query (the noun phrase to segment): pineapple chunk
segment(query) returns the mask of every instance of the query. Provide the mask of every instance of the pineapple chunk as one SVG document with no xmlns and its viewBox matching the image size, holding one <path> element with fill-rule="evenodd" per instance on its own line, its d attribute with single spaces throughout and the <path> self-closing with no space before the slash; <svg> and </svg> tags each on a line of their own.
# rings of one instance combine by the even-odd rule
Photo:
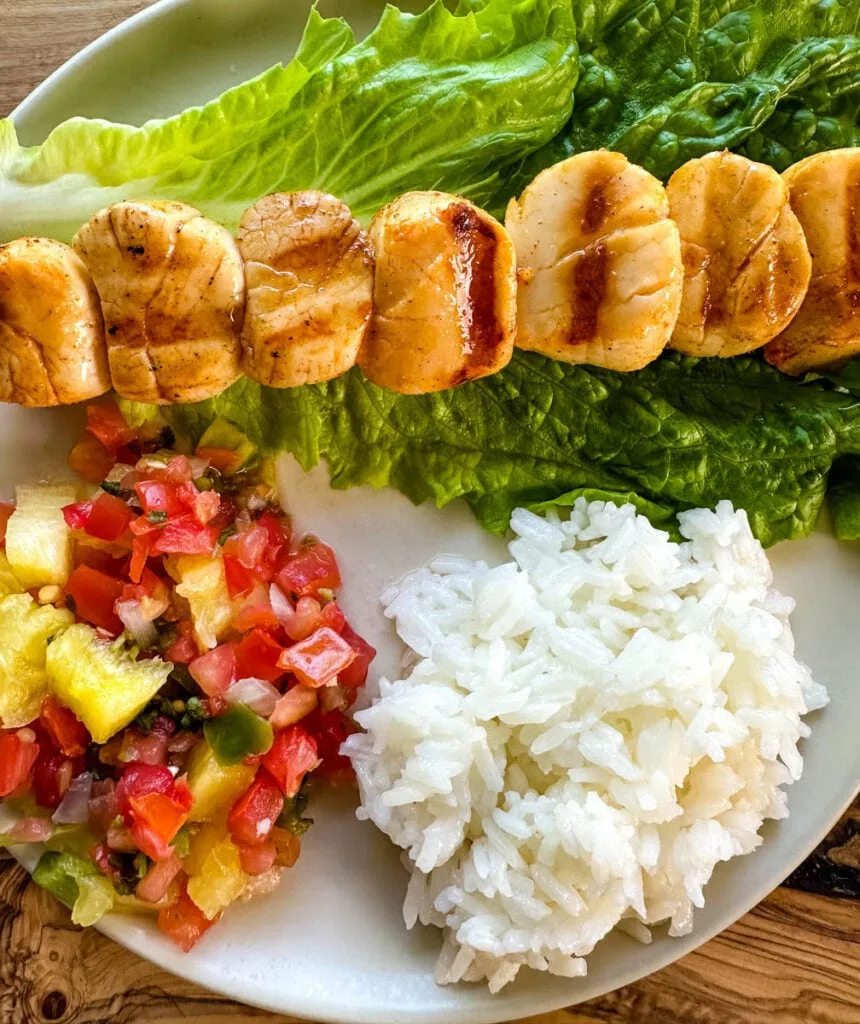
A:
<svg viewBox="0 0 860 1024">
<path fill-rule="evenodd" d="M 167 563 L 168 571 L 177 582 L 176 593 L 188 601 L 196 639 L 202 651 L 216 647 L 220 638 L 228 631 L 235 609 L 229 596 L 222 557 L 199 556 L 182 556 L 169 559 Z"/>
<path fill-rule="evenodd" d="M 8 521 L 6 536 L 6 551 L 12 570 L 24 588 L 40 587 L 47 584 L 64 585 L 68 580 L 72 567 L 72 536 L 62 514 L 62 507 L 76 501 L 76 489 L 72 484 L 42 485 L 16 487 L 16 509 Z"/>
<path fill-rule="evenodd" d="M 187 886 L 187 894 L 209 920 L 214 919 L 224 908 L 240 896 L 246 887 L 250 877 L 242 870 L 239 850 L 229 837 L 225 837 L 213 845 L 204 857 L 199 871 L 190 876 Z"/>
<path fill-rule="evenodd" d="M 0 601 L 0 717 L 5 728 L 13 728 L 25 725 L 37 717 L 48 688 L 46 669 L 46 657 L 50 641 L 75 620 L 69 611 L 38 605 L 30 595 L 20 593 L 3 597 Z"/>
<path fill-rule="evenodd" d="M 111 736 L 130 723 L 164 684 L 172 668 L 171 664 L 158 659 L 136 661 L 134 649 L 129 650 L 122 638 L 115 641 L 102 641 L 91 627 L 77 623 L 68 629 L 48 648 L 47 665 L 50 691 L 82 720 L 97 743 L 105 743 Z"/>
<path fill-rule="evenodd" d="M 7 557 L 4 552 L 0 551 L 0 599 L 12 594 L 19 594 L 24 592 L 24 589 L 13 572 Z"/>
<path fill-rule="evenodd" d="M 217 761 L 208 742 L 202 739 L 192 751 L 187 767 L 187 781 L 194 800 L 189 816 L 189 821 L 209 821 L 226 817 L 234 803 L 253 783 L 256 767 L 242 764 L 222 767 Z"/>
</svg>

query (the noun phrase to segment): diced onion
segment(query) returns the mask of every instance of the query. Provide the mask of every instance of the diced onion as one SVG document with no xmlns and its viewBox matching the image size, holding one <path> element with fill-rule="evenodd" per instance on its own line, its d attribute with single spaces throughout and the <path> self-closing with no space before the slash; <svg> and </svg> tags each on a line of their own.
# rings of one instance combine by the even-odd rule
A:
<svg viewBox="0 0 860 1024">
<path fill-rule="evenodd" d="M 237 681 L 231 685 L 224 695 L 227 702 L 231 704 L 243 704 L 259 715 L 265 718 L 271 715 L 280 696 L 279 691 L 269 682 L 253 677 L 249 677 Z"/>
<path fill-rule="evenodd" d="M 303 640 L 312 634 L 319 624 L 321 612 L 320 603 L 313 598 L 306 596 L 301 597 L 295 607 L 277 584 L 273 582 L 270 586 L 269 597 L 271 606 L 275 615 L 293 641 Z"/>
<path fill-rule="evenodd" d="M 331 711 L 345 709 L 349 704 L 350 694 L 346 687 L 338 685 L 331 685 L 320 688 L 319 695 L 319 702 L 322 710 L 327 713 Z"/>
<path fill-rule="evenodd" d="M 63 798 L 52 816 L 53 822 L 57 824 L 80 824 L 87 821 L 93 782 L 93 775 L 89 772 L 83 772 L 72 781 Z"/>
<path fill-rule="evenodd" d="M 191 456 L 189 459 L 192 471 L 192 478 L 196 480 L 205 475 L 210 465 L 210 461 L 196 456 Z"/>
<path fill-rule="evenodd" d="M 11 841 L 24 844 L 29 843 L 43 842 L 50 838 L 53 832 L 53 825 L 49 819 L 42 817 L 25 817 L 14 824 L 9 830 L 8 834 Z"/>
<path fill-rule="evenodd" d="M 143 649 L 148 649 L 155 645 L 158 635 L 153 622 L 146 618 L 141 606 L 141 602 L 137 600 L 117 601 L 116 612 L 125 627 L 132 636 L 137 644 Z"/>
</svg>

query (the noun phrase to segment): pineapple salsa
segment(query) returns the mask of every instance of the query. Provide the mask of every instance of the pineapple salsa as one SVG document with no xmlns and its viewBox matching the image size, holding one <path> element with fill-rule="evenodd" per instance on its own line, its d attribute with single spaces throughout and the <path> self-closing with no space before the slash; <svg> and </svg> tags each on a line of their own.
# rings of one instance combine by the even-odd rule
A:
<svg viewBox="0 0 860 1024">
<path fill-rule="evenodd" d="M 299 855 L 309 777 L 348 782 L 351 768 L 338 749 L 351 728 L 345 713 L 365 681 L 374 650 L 350 628 L 335 598 L 341 578 L 332 549 L 313 537 L 296 538 L 278 504 L 270 467 L 241 433 L 223 420 L 213 423 L 194 451 L 178 452 L 171 432 L 154 423 L 133 430 L 114 404 L 89 407 L 87 431 L 70 453 L 69 464 L 89 483 L 86 494 L 73 483 L 18 487 L 15 503 L 0 503 L 0 796 L 8 823 L 0 843 L 46 845 L 33 877 L 71 907 L 76 922 L 89 925 L 110 909 L 155 912 L 160 929 L 187 952 L 235 899 L 269 891 Z"/>
</svg>

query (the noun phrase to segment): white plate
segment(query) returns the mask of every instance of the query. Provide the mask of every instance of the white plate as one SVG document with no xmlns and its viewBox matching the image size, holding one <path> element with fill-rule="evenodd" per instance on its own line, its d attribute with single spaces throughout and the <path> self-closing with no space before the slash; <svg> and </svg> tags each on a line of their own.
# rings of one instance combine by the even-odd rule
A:
<svg viewBox="0 0 860 1024">
<path fill-rule="evenodd" d="M 660 933 L 647 948 L 622 935 L 612 936 L 589 958 L 589 976 L 572 982 L 527 972 L 496 998 L 479 986 L 436 987 L 432 977 L 439 936 L 429 931 L 405 932 L 399 912 L 406 879 L 395 852 L 371 825 L 355 822 L 351 797 L 335 794 L 320 802 L 300 860 L 276 893 L 261 901 L 233 908 L 194 953 L 183 955 L 152 926 L 139 919 L 111 917 L 100 926 L 105 933 L 163 967 L 226 995 L 270 1009 L 330 1021 L 402 1024 L 499 1021 L 547 1011 L 588 999 L 630 982 L 677 959 L 733 922 L 773 889 L 808 854 L 852 798 L 860 778 L 860 747 L 855 740 L 860 714 L 860 633 L 855 622 L 860 602 L 860 549 L 821 534 L 774 550 L 778 586 L 798 599 L 795 625 L 799 651 L 831 693 L 831 706 L 813 717 L 804 777 L 790 792 L 791 818 L 765 829 L 767 841 L 757 853 L 718 868 L 691 936 L 674 940 Z M 165 0 L 96 42 L 49 79 L 15 113 L 23 142 L 36 143 L 58 121 L 76 113 L 137 122 L 201 101 L 289 56 L 303 24 L 305 3 L 268 0 Z M 300 522 L 324 534 L 340 554 L 345 576 L 344 606 L 359 628 L 380 648 L 379 669 L 395 669 L 400 651 L 375 602 L 384 584 L 441 550 L 492 557 L 504 551 L 499 542 L 481 532 L 464 506 L 417 509 L 396 492 L 331 491 L 321 470 L 308 477 L 284 461 L 284 503 Z M 0 465 L 0 494 L 11 495 L 14 484 L 61 471 L 81 411 L 37 412 L 2 406 L 0 425 L 5 450 Z M 343 0 L 325 5 L 325 13 L 345 13 L 359 30 L 370 27 L 382 6 L 377 0 Z"/>
</svg>

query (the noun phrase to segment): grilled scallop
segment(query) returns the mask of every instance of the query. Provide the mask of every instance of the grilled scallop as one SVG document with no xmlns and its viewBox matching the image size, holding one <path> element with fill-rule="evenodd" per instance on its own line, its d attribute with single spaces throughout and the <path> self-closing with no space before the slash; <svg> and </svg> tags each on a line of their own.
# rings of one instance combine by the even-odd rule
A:
<svg viewBox="0 0 860 1024">
<path fill-rule="evenodd" d="M 13 402 L 26 406 L 53 406 L 78 402 L 101 395 L 110 388 L 103 321 L 98 296 L 87 268 L 71 248 L 57 241 L 33 237 L 17 239 L 0 247 L 0 401 Z"/>
<path fill-rule="evenodd" d="M 497 372 L 511 360 L 516 324 L 516 270 L 514 248 L 506 231 L 494 218 L 461 197 L 433 191 L 406 193 L 378 212 L 369 228 L 376 258 L 374 305 L 370 331 L 357 361 L 372 382 L 396 392 L 414 394 L 438 391 Z"/>
<path fill-rule="evenodd" d="M 245 321 L 242 336 L 242 370 L 253 379 L 275 387 L 288 387 L 332 379 L 352 368 L 365 335 L 372 309 L 373 261 L 366 234 L 343 202 L 324 192 L 306 191 L 267 195 L 243 214 L 237 243 L 245 264 L 247 294 Z"/>
<path fill-rule="evenodd" d="M 765 350 L 765 359 L 787 373 L 798 374 L 814 369 L 835 366 L 860 353 L 860 149 L 854 148 L 820 153 L 804 159 L 786 170 L 782 176 L 789 190 L 791 206 L 803 228 L 812 258 L 812 276 L 806 297 L 797 315 L 786 329 Z"/>
<path fill-rule="evenodd" d="M 662 352 L 671 335 L 681 299 L 682 269 L 678 231 L 669 217 L 668 199 L 660 182 L 642 168 L 629 163 L 622 154 L 603 150 L 578 154 L 541 172 L 517 200 L 510 200 L 505 221 L 516 248 L 519 268 L 517 347 L 533 350 L 567 363 L 586 363 L 627 371 L 643 368 Z"/>
<path fill-rule="evenodd" d="M 156 403 L 201 401 L 220 392 L 239 377 L 239 338 L 244 301 L 244 270 L 236 244 L 228 231 L 184 203 L 129 201 L 115 204 L 95 215 L 78 233 L 72 243 L 94 277 L 104 312 L 110 370 L 115 390 L 125 398 Z"/>
<path fill-rule="evenodd" d="M 726 151 L 688 161 L 673 174 L 667 186 L 671 215 L 680 229 L 685 276 L 680 314 L 670 343 L 673 348 L 692 355 L 729 357 L 751 351 L 769 342 L 791 322 L 802 302 L 809 283 L 811 263 L 802 227 L 789 205 L 787 187 L 774 169 Z"/>
</svg>

